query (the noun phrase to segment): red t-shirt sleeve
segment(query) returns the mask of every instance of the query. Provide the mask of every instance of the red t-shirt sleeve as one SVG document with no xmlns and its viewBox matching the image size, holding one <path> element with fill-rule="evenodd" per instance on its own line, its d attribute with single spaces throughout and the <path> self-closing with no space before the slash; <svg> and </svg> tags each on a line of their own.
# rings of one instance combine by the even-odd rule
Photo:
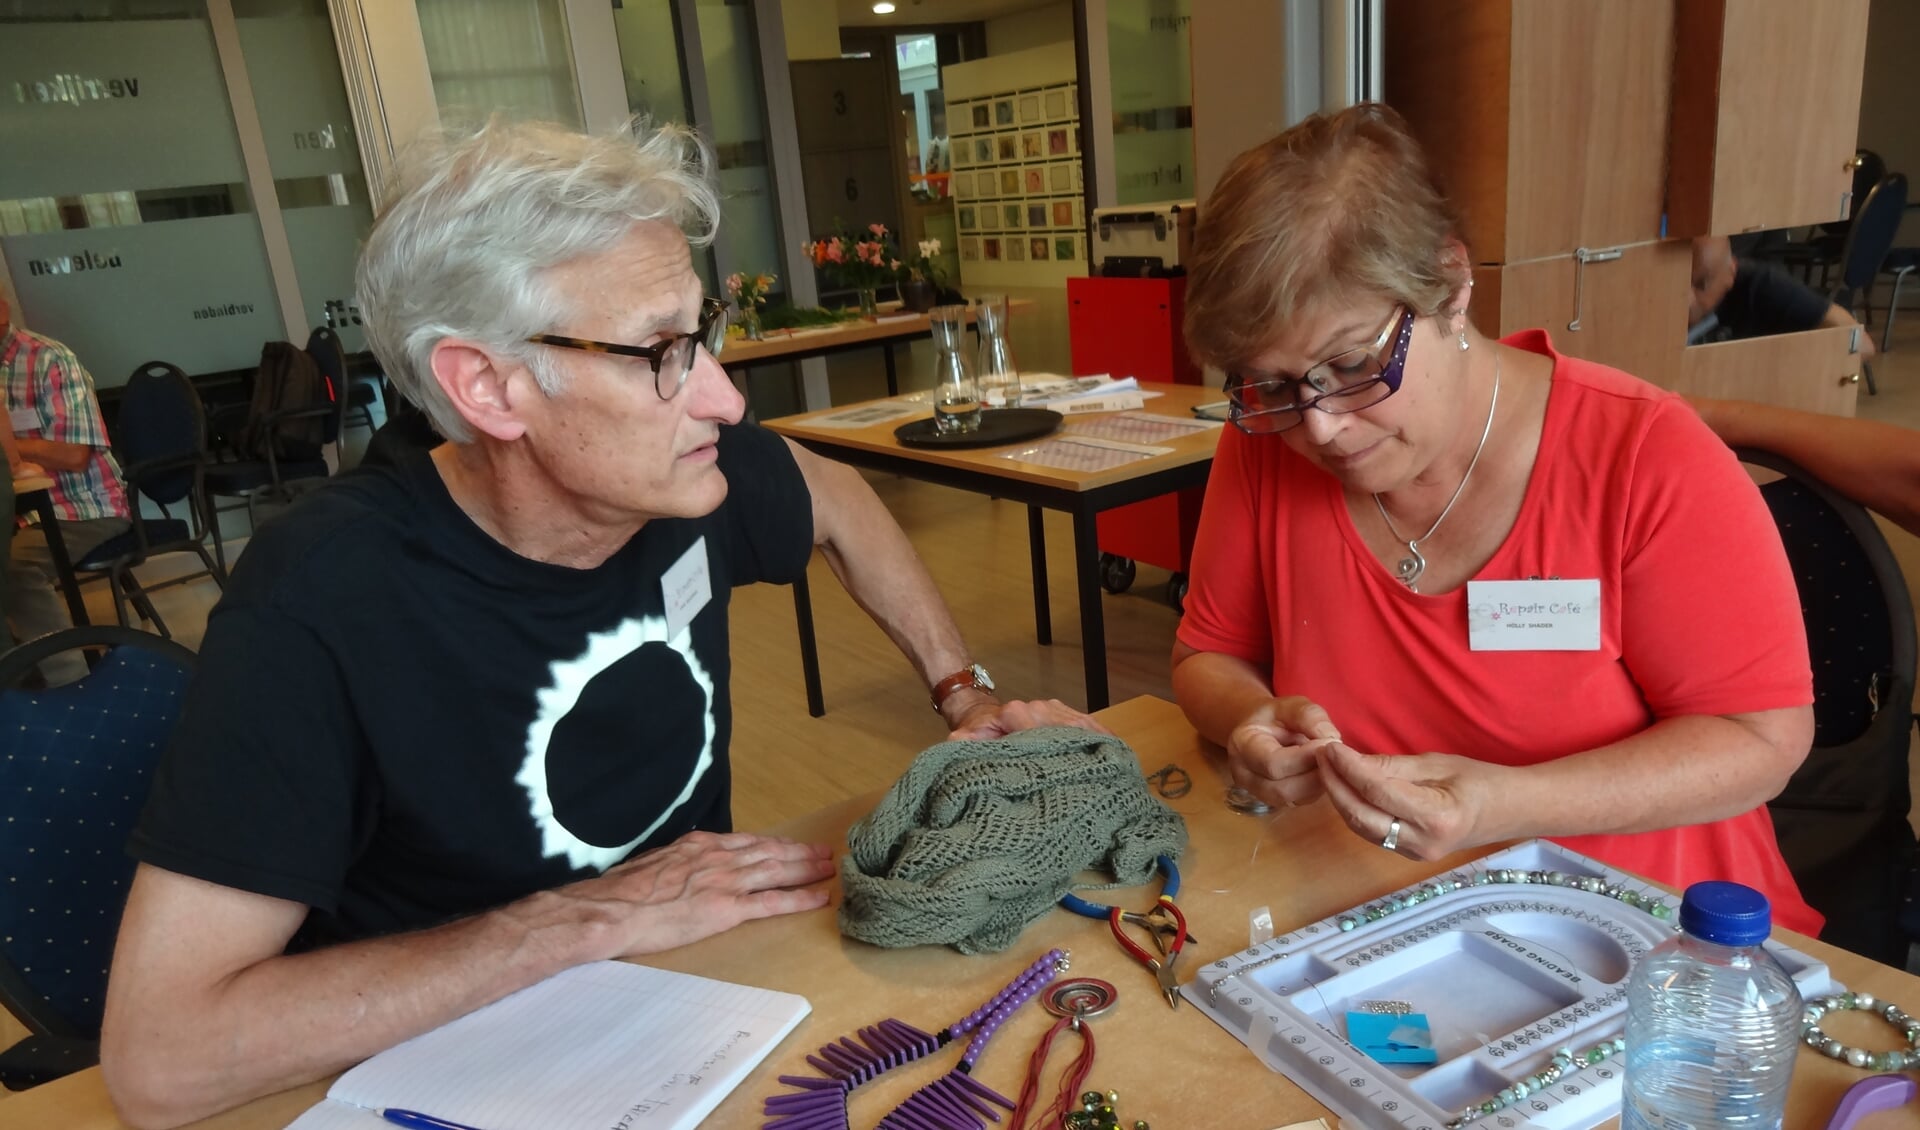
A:
<svg viewBox="0 0 1920 1130">
<path fill-rule="evenodd" d="M 1176 638 L 1197 651 L 1225 653 L 1265 667 L 1272 662 L 1269 582 L 1262 567 L 1258 538 L 1272 536 L 1271 524 L 1261 512 L 1260 491 L 1278 487 L 1261 479 L 1270 464 L 1255 450 L 1255 443 L 1280 443 L 1276 438 L 1255 441 L 1230 426 L 1223 431 L 1211 470 L 1189 565 L 1190 586 Z"/>
<path fill-rule="evenodd" d="M 1739 713 L 1811 704 L 1812 680 L 1798 593 L 1777 529 L 1759 490 L 1731 452 L 1681 400 L 1665 399 L 1655 409 L 1634 455 L 1621 580 L 1621 639 L 1623 660 L 1655 716 Z"/>
</svg>

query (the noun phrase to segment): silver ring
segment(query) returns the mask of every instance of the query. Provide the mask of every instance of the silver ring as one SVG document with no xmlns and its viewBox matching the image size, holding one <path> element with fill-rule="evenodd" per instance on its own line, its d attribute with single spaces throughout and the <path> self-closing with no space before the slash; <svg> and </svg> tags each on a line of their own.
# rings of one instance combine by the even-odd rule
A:
<svg viewBox="0 0 1920 1130">
<path fill-rule="evenodd" d="M 1390 851 L 1397 850 L 1398 841 L 1402 828 L 1400 819 L 1394 818 L 1391 822 L 1389 830 L 1379 846 Z"/>
</svg>

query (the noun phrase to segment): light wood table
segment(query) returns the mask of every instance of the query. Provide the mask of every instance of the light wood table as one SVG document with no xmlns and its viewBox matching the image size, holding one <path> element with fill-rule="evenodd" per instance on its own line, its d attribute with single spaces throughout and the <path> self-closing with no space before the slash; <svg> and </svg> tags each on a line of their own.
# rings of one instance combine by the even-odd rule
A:
<svg viewBox="0 0 1920 1130">
<path fill-rule="evenodd" d="M 1170 1011 L 1147 973 L 1119 952 L 1104 924 L 1056 911 L 1029 928 L 1005 954 L 967 957 L 943 947 L 883 951 L 841 936 L 832 910 L 752 923 L 645 963 L 802 994 L 814 1011 L 707 1120 L 708 1127 L 758 1127 L 762 1098 L 779 1090 L 777 1075 L 807 1071 L 803 1058 L 824 1043 L 891 1016 L 931 1032 L 953 1022 L 987 999 L 1026 965 L 1055 945 L 1071 950 L 1074 974 L 1105 978 L 1121 991 L 1117 1009 L 1094 1022 L 1098 1052 L 1088 1083 L 1119 1092 L 1125 1125 L 1142 1118 L 1159 1129 L 1260 1130 L 1330 1114 L 1284 1076 L 1270 1072 L 1243 1046 L 1188 1003 Z M 1261 820 L 1238 815 L 1224 806 L 1222 778 L 1201 741 L 1172 703 L 1143 696 L 1101 712 L 1102 720 L 1131 744 L 1148 772 L 1170 762 L 1188 770 L 1194 787 L 1170 804 L 1185 816 L 1191 835 L 1179 898 L 1195 937 L 1187 963 L 1223 958 L 1244 944 L 1250 907 L 1270 906 L 1277 932 L 1285 932 L 1486 854 L 1487 848 L 1429 864 L 1409 860 L 1356 838 L 1324 802 Z M 0 1128 L 119 1129 L 95 1068 L 0 1102 Z M 1821 1127 L 1845 1089 L 1868 1074 L 1804 1050 L 1797 1059 L 1786 1125 L 1797 1130 Z M 1838 981 L 1920 1011 L 1920 978 L 1784 931 L 1787 943 L 1828 963 Z M 975 1072 L 983 1083 L 1011 1096 L 1018 1092 L 1027 1061 L 1050 1018 L 1030 1004 L 1004 1025 Z M 859 1088 L 852 1099 L 852 1126 L 869 1127 L 906 1095 L 950 1068 L 958 1052 L 950 1048 Z M 198 1124 L 199 1130 L 278 1130 L 325 1094 L 325 1082 L 264 1099 Z M 848 825 L 871 809 L 877 798 L 866 797 L 821 809 L 780 830 L 804 839 L 841 844 Z M 1852 1043 L 1891 1047 L 1891 1030 L 1858 1014 L 1829 1018 L 1829 1031 Z M 1915 1125 L 1920 1106 L 1867 1118 L 1860 1130 Z M 1055 1048 L 1056 1072 L 1077 1045 Z"/>
<path fill-rule="evenodd" d="M 67 552 L 51 498 L 52 480 L 42 475 L 11 479 L 16 515 L 34 514 L 39 520 L 38 528 L 43 532 L 68 608 L 72 624 L 77 627 L 90 623 L 72 562 Z"/>
<path fill-rule="evenodd" d="M 850 351 L 878 347 L 883 350 L 888 396 L 899 395 L 895 346 L 931 337 L 931 314 L 907 311 L 897 302 L 880 304 L 878 319 L 849 321 L 828 327 L 791 331 L 770 331 L 760 342 L 729 338 L 718 358 L 728 373 L 744 374 L 758 365 L 793 362 Z M 1007 301 L 1010 314 L 1035 306 L 1032 299 L 1012 298 Z M 966 324 L 974 325 L 976 307 L 967 305 Z M 810 396 L 807 401 L 810 408 L 826 408 Z"/>
<path fill-rule="evenodd" d="M 1027 504 L 1036 634 L 1043 646 L 1052 642 L 1042 510 L 1063 510 L 1072 518 L 1087 709 L 1099 710 L 1109 703 L 1097 522 L 1099 512 L 1207 482 L 1220 428 L 1209 428 L 1155 443 L 1173 450 L 1106 470 L 1073 471 L 1007 458 L 1008 451 L 1039 441 L 971 449 L 908 447 L 893 436 L 904 419 L 861 428 L 826 427 L 817 421 L 858 406 L 852 405 L 765 421 L 764 426 L 836 461 Z M 1161 394 L 1146 401 L 1142 411 L 1192 421 L 1192 407 L 1220 399 L 1218 390 L 1200 386 L 1141 382 L 1140 389 Z M 811 632 L 804 591 L 795 586 L 804 640 Z M 810 708 L 818 716 L 817 672 L 808 671 Z"/>
</svg>

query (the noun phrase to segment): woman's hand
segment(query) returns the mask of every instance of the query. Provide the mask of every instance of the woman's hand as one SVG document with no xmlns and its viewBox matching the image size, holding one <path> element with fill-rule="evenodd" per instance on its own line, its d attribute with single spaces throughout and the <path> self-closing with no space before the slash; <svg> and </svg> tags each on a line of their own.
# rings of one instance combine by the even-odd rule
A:
<svg viewBox="0 0 1920 1130">
<path fill-rule="evenodd" d="M 1488 817 L 1500 802 L 1502 776 L 1518 770 L 1451 754 L 1365 755 L 1335 741 L 1317 749 L 1320 782 L 1347 825 L 1361 838 L 1383 846 L 1396 819 L 1400 826 L 1394 851 L 1414 859 L 1435 860 L 1460 850 L 1505 837 L 1488 829 Z"/>
<path fill-rule="evenodd" d="M 1225 744 L 1232 783 L 1271 805 L 1286 807 L 1309 803 L 1324 792 L 1316 752 L 1322 746 L 1339 739 L 1339 732 L 1322 707 L 1299 695 L 1270 700 L 1236 726 Z"/>
</svg>

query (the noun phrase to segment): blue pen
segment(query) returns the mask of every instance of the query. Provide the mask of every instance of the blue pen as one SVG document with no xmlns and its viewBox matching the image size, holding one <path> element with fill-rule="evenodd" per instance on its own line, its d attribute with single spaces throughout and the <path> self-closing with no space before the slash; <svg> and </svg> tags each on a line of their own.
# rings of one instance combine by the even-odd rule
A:
<svg viewBox="0 0 1920 1130">
<path fill-rule="evenodd" d="M 476 1128 L 460 1123 L 413 1111 L 389 1108 L 381 1111 L 382 1117 L 389 1122 L 416 1130 L 478 1130 Z"/>
</svg>

